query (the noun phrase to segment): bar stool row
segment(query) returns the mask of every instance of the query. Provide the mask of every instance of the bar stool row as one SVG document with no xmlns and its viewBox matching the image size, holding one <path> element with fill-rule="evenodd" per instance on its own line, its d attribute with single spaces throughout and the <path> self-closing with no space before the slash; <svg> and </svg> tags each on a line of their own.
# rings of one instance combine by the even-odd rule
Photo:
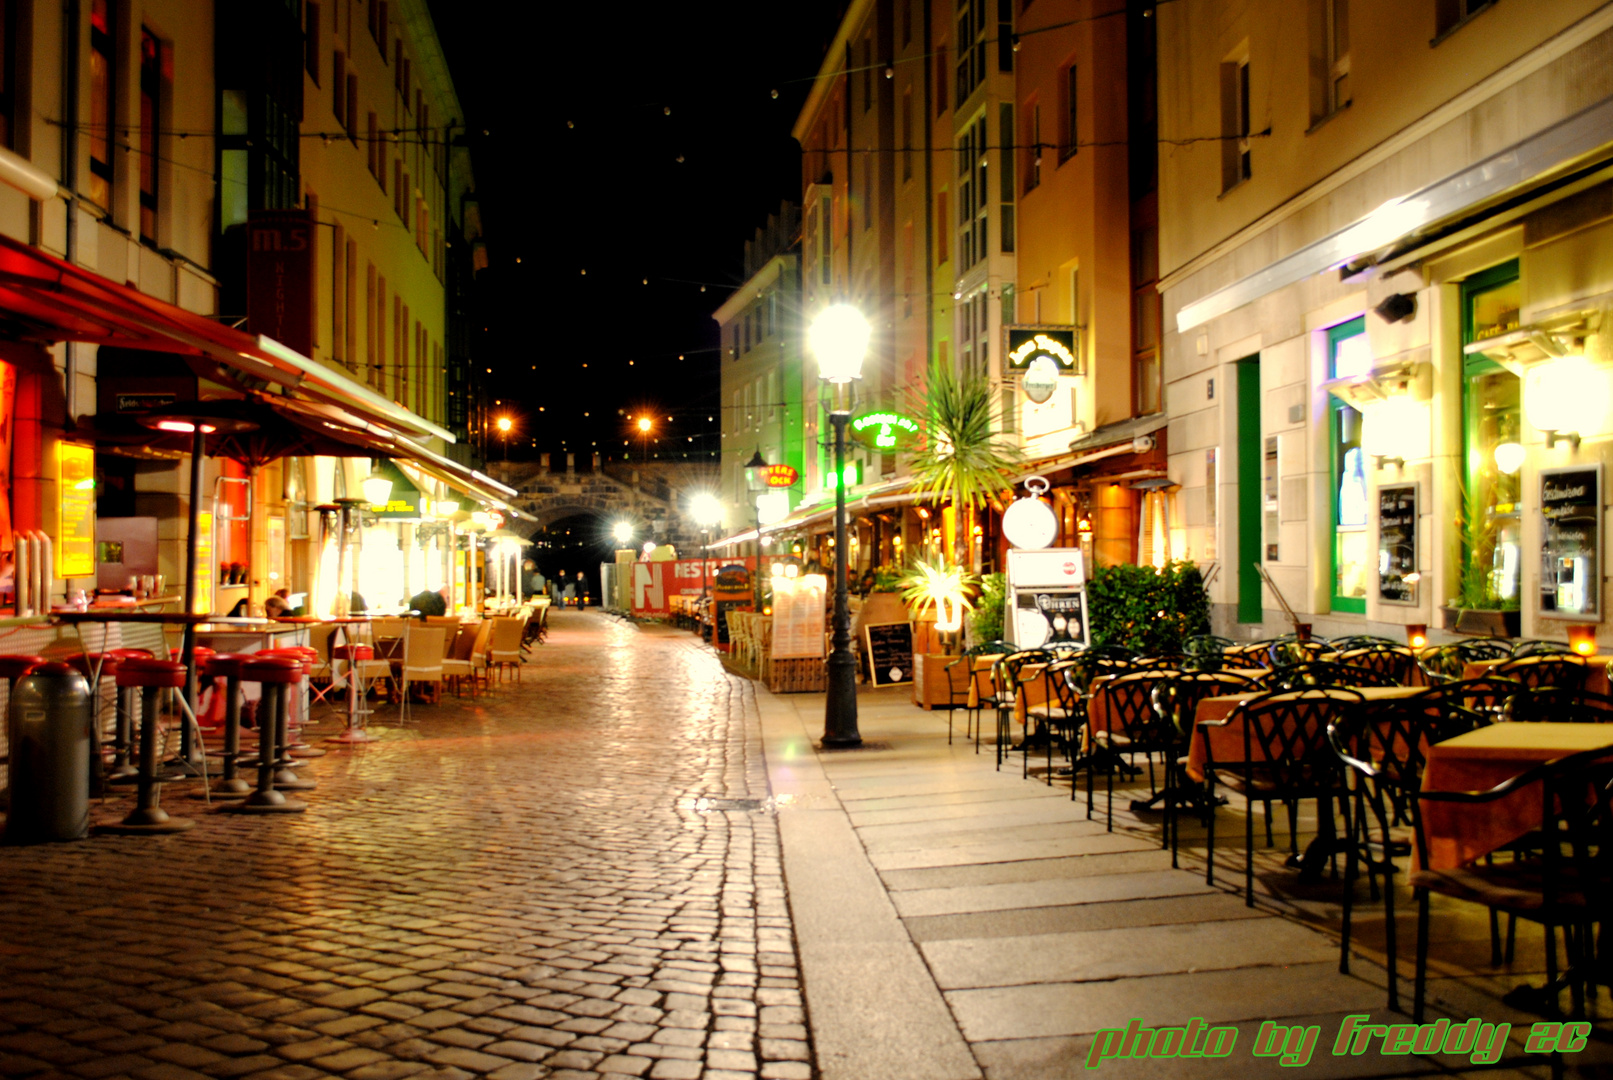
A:
<svg viewBox="0 0 1613 1080">
<path fill-rule="evenodd" d="M 293 749 L 308 758 L 326 753 L 292 741 L 293 713 L 302 713 L 300 687 L 317 662 L 317 653 L 308 647 L 292 646 L 247 654 L 228 654 L 197 647 L 195 660 L 205 679 L 222 682 L 224 742 L 222 774 L 205 797 L 226 801 L 225 811 L 249 814 L 296 813 L 306 810 L 307 803 L 283 792 L 313 789 L 316 783 L 295 771 L 305 763 L 292 757 Z M 73 657 L 68 662 L 96 686 L 102 678 L 113 677 L 116 685 L 113 761 L 104 778 L 108 784 L 135 783 L 136 807 L 119 823 L 102 827 L 107 832 L 141 834 L 172 833 L 192 828 L 195 821 L 170 816 L 160 805 L 161 783 L 185 777 L 203 760 L 198 738 L 192 741 L 190 724 L 184 724 L 179 755 L 165 763 L 159 760 L 158 733 L 159 699 L 163 694 L 185 688 L 188 669 L 176 659 L 163 660 L 142 649 L 117 649 Z M 260 684 L 258 756 L 243 762 L 240 747 L 242 683 Z M 0 676 L 10 692 L 17 680 L 48 661 L 41 656 L 0 656 Z M 255 786 L 239 775 L 242 767 L 257 769 Z M 138 740 L 134 731 L 135 697 L 140 698 Z"/>
</svg>

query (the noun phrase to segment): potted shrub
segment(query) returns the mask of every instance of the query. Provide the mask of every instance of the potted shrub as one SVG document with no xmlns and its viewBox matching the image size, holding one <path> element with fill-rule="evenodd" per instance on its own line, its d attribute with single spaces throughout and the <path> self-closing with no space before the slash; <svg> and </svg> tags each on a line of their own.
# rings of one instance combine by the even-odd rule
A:
<svg viewBox="0 0 1613 1080">
<path fill-rule="evenodd" d="M 1453 603 L 1441 607 L 1445 629 L 1457 633 L 1503 637 L 1518 637 L 1521 632 L 1521 614 L 1519 596 L 1502 597 L 1493 563 L 1495 549 L 1499 539 L 1501 516 L 1479 506 L 1464 492 L 1460 526 L 1462 553 L 1457 592 Z"/>
<path fill-rule="evenodd" d="M 900 579 L 904 598 L 913 605 L 915 627 L 924 620 L 933 623 L 937 637 L 942 644 L 941 651 L 932 651 L 921 646 L 917 632 L 914 641 L 914 701 L 925 708 L 951 704 L 946 666 L 956 658 L 965 613 L 972 607 L 970 595 L 980 585 L 979 577 L 961 566 L 948 564 L 939 559 L 933 562 L 919 561 Z"/>
<path fill-rule="evenodd" d="M 1175 561 L 1160 567 L 1120 564 L 1099 568 L 1088 583 L 1088 614 L 1092 645 L 1117 645 L 1143 652 L 1181 652 L 1188 638 L 1209 633 L 1209 599 L 1198 566 L 1188 561 Z"/>
</svg>

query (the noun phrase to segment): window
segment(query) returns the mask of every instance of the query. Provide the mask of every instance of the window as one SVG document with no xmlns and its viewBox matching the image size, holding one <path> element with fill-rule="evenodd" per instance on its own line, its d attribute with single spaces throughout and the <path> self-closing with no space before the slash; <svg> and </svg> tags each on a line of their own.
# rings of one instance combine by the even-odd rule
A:
<svg viewBox="0 0 1613 1080">
<path fill-rule="evenodd" d="M 89 198 L 107 211 L 112 208 L 114 176 L 112 155 L 113 131 L 116 115 L 115 27 L 112 0 L 92 0 L 90 39 L 90 80 L 89 155 L 90 161 Z"/>
<path fill-rule="evenodd" d="M 402 159 L 394 159 L 393 163 L 394 211 L 401 220 L 407 220 L 405 205 L 407 201 L 407 175 L 404 171 Z"/>
<path fill-rule="evenodd" d="M 1133 292 L 1132 322 L 1134 409 L 1136 415 L 1147 415 L 1162 410 L 1162 365 L 1160 335 L 1162 299 L 1158 291 L 1157 227 L 1149 225 L 1132 232 L 1131 273 Z"/>
<path fill-rule="evenodd" d="M 1039 186 L 1041 178 L 1042 158 L 1040 104 L 1032 102 L 1025 107 L 1025 189 L 1027 193 Z"/>
<path fill-rule="evenodd" d="M 1310 0 L 1310 35 L 1312 58 L 1312 124 L 1317 123 L 1349 104 L 1351 99 L 1350 82 L 1349 0 Z"/>
<path fill-rule="evenodd" d="M 865 36 L 861 52 L 862 59 L 861 70 L 862 95 L 864 111 L 871 110 L 873 103 L 873 80 L 874 50 L 871 30 Z"/>
<path fill-rule="evenodd" d="M 915 145 L 914 136 L 912 90 L 910 85 L 903 90 L 901 110 L 901 143 L 900 154 L 902 165 L 902 178 L 904 182 L 912 179 L 913 175 L 912 157 Z"/>
<path fill-rule="evenodd" d="M 1222 190 L 1229 190 L 1251 177 L 1250 134 L 1250 78 L 1248 60 L 1242 60 L 1221 63 L 1222 131 Z"/>
<path fill-rule="evenodd" d="M 348 73 L 346 81 L 347 85 L 346 92 L 347 102 L 346 111 L 347 117 L 346 128 L 349 133 L 350 139 L 356 141 L 358 109 L 358 86 L 356 74 Z"/>
<path fill-rule="evenodd" d="M 1079 145 L 1079 98 L 1078 65 L 1072 65 L 1067 68 L 1063 82 L 1064 112 L 1064 128 L 1061 134 L 1060 149 L 1060 163 L 1077 153 Z"/>
<path fill-rule="evenodd" d="M 348 254 L 346 246 L 345 231 L 339 220 L 332 224 L 332 255 L 333 259 L 332 294 L 332 359 L 340 363 L 345 362 L 349 355 L 346 349 L 346 336 L 350 267 L 347 263 Z"/>
<path fill-rule="evenodd" d="M 386 186 L 381 166 L 382 153 L 378 127 L 378 118 L 374 112 L 369 112 L 367 116 L 367 132 L 368 166 L 373 175 L 381 184 L 384 192 Z"/>
<path fill-rule="evenodd" d="M 365 311 L 366 339 L 365 365 L 366 373 L 366 381 L 371 387 L 375 385 L 374 373 L 376 366 L 376 331 L 378 324 L 374 316 L 379 307 L 377 296 L 378 281 L 374 263 L 368 263 L 366 275 L 366 307 Z"/>
<path fill-rule="evenodd" d="M 958 0 L 958 49 L 956 69 L 956 101 L 960 107 L 984 80 L 986 73 L 986 41 L 988 34 L 986 7 L 992 0 Z"/>
<path fill-rule="evenodd" d="M 873 182 L 876 165 L 871 154 L 857 155 L 862 177 L 862 195 L 863 221 L 865 231 L 871 228 L 873 224 L 874 207 Z"/>
<path fill-rule="evenodd" d="M 385 276 L 378 276 L 375 298 L 375 307 L 372 317 L 375 328 L 375 352 L 372 358 L 374 369 L 372 384 L 381 390 L 385 385 L 383 373 L 386 355 L 387 290 Z"/>
<path fill-rule="evenodd" d="M 1017 415 L 1018 411 L 1016 390 L 1012 387 L 1002 387 L 1000 394 L 1000 404 L 999 411 L 1001 432 L 1005 434 L 1014 434 L 1017 430 Z"/>
<path fill-rule="evenodd" d="M 395 90 L 402 96 L 407 94 L 404 78 L 403 43 L 401 39 L 396 39 L 394 43 L 394 80 Z"/>
<path fill-rule="evenodd" d="M 345 56 L 340 50 L 336 50 L 333 55 L 332 80 L 332 96 L 333 114 L 344 130 L 351 132 L 352 126 L 346 106 L 346 73 Z"/>
<path fill-rule="evenodd" d="M 1013 55 L 1017 42 L 1017 38 L 1012 29 L 1012 0 L 997 0 L 997 38 L 998 70 L 1005 73 L 1013 71 Z"/>
<path fill-rule="evenodd" d="M 304 61 L 307 72 L 316 86 L 320 85 L 320 22 L 321 4 L 307 0 L 304 6 Z"/>
<path fill-rule="evenodd" d="M 23 54 L 21 50 L 23 44 L 17 32 L 17 0 L 0 0 L 0 145 L 16 149 L 16 76 Z"/>
<path fill-rule="evenodd" d="M 1521 379 L 1480 352 L 1464 356 L 1463 423 L 1466 499 L 1459 511 L 1462 528 L 1462 557 L 1456 606 L 1513 609 L 1519 607 L 1521 560 L 1521 453 Z M 1462 283 L 1460 308 L 1464 345 L 1481 341 L 1518 329 L 1521 292 L 1518 264 L 1515 260 L 1476 275 Z"/>
<path fill-rule="evenodd" d="M 1011 253 L 1015 251 L 1015 196 L 1016 182 L 1014 174 L 1015 154 L 1013 146 L 1014 118 L 1014 106 L 1010 103 L 1004 102 L 999 104 L 1000 168 L 999 184 L 1000 194 L 1000 252 Z"/>
<path fill-rule="evenodd" d="M 389 29 L 389 6 L 386 0 L 369 0 L 368 22 L 370 33 L 380 49 L 383 62 L 387 60 L 385 44 Z"/>
<path fill-rule="evenodd" d="M 959 273 L 965 271 L 987 256 L 986 245 L 989 196 L 987 190 L 986 119 L 982 116 L 966 129 L 960 141 L 957 155 L 959 192 L 958 211 L 959 246 Z"/>
<path fill-rule="evenodd" d="M 1335 612 L 1364 613 L 1368 578 L 1376 569 L 1369 558 L 1367 529 L 1368 503 L 1365 456 L 1361 443 L 1362 414 L 1344 401 L 1329 396 L 1329 431 L 1331 466 L 1332 586 L 1331 610 Z M 1338 378 L 1369 373 L 1374 359 L 1365 329 L 1365 319 L 1362 315 L 1327 330 L 1328 378 Z"/>
<path fill-rule="evenodd" d="M 912 39 L 912 8 L 914 0 L 899 0 L 900 6 L 900 24 L 901 42 L 903 46 L 911 45 Z"/>
<path fill-rule="evenodd" d="M 912 221 L 904 222 L 902 246 L 903 255 L 902 268 L 903 277 L 902 296 L 904 317 L 912 317 L 914 310 L 914 294 L 916 287 L 916 265 L 915 231 Z"/>
<path fill-rule="evenodd" d="M 158 244 L 158 173 L 159 153 L 158 132 L 161 121 L 160 100 L 162 84 L 162 45 L 150 30 L 142 27 L 140 65 L 140 149 L 139 172 L 140 240 L 153 245 Z"/>
<path fill-rule="evenodd" d="M 1435 0 L 1436 26 L 1436 40 L 1457 28 L 1482 11 L 1492 6 L 1495 0 Z"/>
<path fill-rule="evenodd" d="M 832 260 L 832 228 L 833 224 L 832 207 L 832 197 L 825 196 L 820 200 L 821 210 L 821 226 L 819 230 L 819 248 L 818 257 L 820 268 L 820 280 L 823 285 L 831 284 Z"/>
<path fill-rule="evenodd" d="M 952 225 L 949 212 L 949 196 L 947 190 L 943 189 L 936 193 L 935 199 L 937 224 L 935 237 L 937 266 L 944 264 L 950 259 L 950 253 L 948 239 L 951 233 Z"/>
<path fill-rule="evenodd" d="M 948 108 L 949 67 L 947 45 L 942 42 L 935 47 L 934 87 L 937 117 L 944 115 Z"/>
</svg>

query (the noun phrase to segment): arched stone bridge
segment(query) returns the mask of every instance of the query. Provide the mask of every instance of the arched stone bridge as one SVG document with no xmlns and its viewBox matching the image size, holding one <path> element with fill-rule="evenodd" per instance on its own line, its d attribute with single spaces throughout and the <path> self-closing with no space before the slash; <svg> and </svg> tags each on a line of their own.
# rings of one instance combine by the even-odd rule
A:
<svg viewBox="0 0 1613 1080">
<path fill-rule="evenodd" d="M 580 464 L 556 454 L 537 462 L 489 462 L 490 475 L 520 492 L 511 503 L 537 519 L 536 524 L 520 523 L 514 527 L 530 536 L 567 517 L 586 514 L 607 520 L 629 519 L 660 543 L 672 543 L 682 552 L 695 550 L 701 542 L 699 527 L 682 519 L 683 494 L 689 490 L 714 487 L 718 477 L 717 465 L 600 465 L 585 458 Z"/>
</svg>

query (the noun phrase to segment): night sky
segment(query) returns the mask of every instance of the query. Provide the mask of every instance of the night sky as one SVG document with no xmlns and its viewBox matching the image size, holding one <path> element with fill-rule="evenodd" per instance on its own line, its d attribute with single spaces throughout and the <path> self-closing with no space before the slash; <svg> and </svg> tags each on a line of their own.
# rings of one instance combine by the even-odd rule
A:
<svg viewBox="0 0 1613 1080">
<path fill-rule="evenodd" d="M 743 244 L 783 199 L 800 199 L 799 151 L 789 133 L 844 7 L 838 0 L 775 7 L 750 0 L 713 0 L 697 5 L 486 4 L 429 0 L 469 125 L 490 263 L 481 280 L 489 310 L 482 366 L 492 368 L 493 397 L 513 406 L 519 433 L 510 443 L 511 458 L 565 450 L 640 454 L 639 440 L 623 414 L 654 413 L 659 439 L 649 451 L 679 460 L 719 450 L 719 365 L 714 311 L 740 281 Z"/>
</svg>

